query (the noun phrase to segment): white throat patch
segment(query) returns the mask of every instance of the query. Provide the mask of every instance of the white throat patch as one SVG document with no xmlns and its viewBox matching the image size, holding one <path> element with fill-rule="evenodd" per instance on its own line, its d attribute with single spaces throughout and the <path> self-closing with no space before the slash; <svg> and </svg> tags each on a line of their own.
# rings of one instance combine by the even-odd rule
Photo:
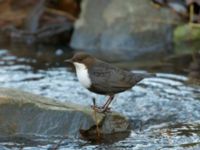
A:
<svg viewBox="0 0 200 150">
<path fill-rule="evenodd" d="M 89 77 L 88 71 L 85 65 L 81 63 L 74 62 L 75 67 L 77 76 L 79 81 L 84 87 L 89 88 L 91 85 L 91 81 Z"/>
</svg>

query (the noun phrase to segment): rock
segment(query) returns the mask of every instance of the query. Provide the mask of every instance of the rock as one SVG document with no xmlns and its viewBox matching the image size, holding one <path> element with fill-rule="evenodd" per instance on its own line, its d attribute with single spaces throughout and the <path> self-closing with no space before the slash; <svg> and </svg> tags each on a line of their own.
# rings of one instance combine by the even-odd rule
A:
<svg viewBox="0 0 200 150">
<path fill-rule="evenodd" d="M 95 137 L 96 133 L 96 120 L 99 127 L 100 133 L 102 135 L 110 135 L 129 131 L 129 123 L 126 117 L 123 116 L 118 113 L 114 112 L 104 114 L 102 113 L 96 113 L 96 118 L 93 111 L 90 107 L 82 106 L 66 102 L 67 103 L 62 103 L 51 99 L 25 92 L 13 89 L 0 88 L 0 137 L 23 135 L 22 136 L 30 135 L 49 136 L 72 136 L 77 137 L 85 136 L 90 135 Z"/>
<path fill-rule="evenodd" d="M 173 28 L 175 21 L 177 24 L 177 16 L 167 9 L 157 9 L 151 4 L 149 0 L 128 0 L 124 1 L 118 0 L 83 0 L 82 3 L 82 11 L 80 17 L 75 24 L 75 30 L 72 37 L 71 43 L 71 47 L 75 49 L 86 51 L 110 61 L 130 60 L 138 58 L 144 57 L 144 54 L 151 54 L 147 56 L 151 58 L 153 57 L 160 56 L 160 54 L 164 54 L 168 53 L 172 51 L 173 45 Z"/>
<path fill-rule="evenodd" d="M 189 70 L 188 68 L 189 72 L 189 77 L 192 78 L 196 79 L 200 79 L 200 58 L 197 58 L 191 62 L 189 66 Z"/>
</svg>

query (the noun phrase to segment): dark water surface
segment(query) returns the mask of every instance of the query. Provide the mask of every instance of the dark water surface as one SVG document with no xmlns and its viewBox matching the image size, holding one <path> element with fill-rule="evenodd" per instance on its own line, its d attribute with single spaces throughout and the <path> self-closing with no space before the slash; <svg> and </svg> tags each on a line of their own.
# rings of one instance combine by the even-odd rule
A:
<svg viewBox="0 0 200 150">
<path fill-rule="evenodd" d="M 112 109 L 122 113 L 129 118 L 132 123 L 132 131 L 129 137 L 121 141 L 108 144 L 104 143 L 100 144 L 90 144 L 89 142 L 74 138 L 67 138 L 61 142 L 59 149 L 63 150 L 67 149 L 83 149 L 87 150 L 94 149 L 107 149 L 112 150 L 131 149 L 135 150 L 144 149 L 150 150 L 161 149 L 163 150 L 174 149 L 180 150 L 185 149 L 200 149 L 200 86 L 186 84 L 187 80 L 187 77 L 181 75 L 162 73 L 157 73 L 158 77 L 144 80 L 130 90 L 117 95 L 114 102 L 112 104 Z M 3 87 L 15 88 L 56 99 L 59 101 L 68 101 L 85 105 L 90 105 L 94 96 L 97 100 L 98 104 L 102 104 L 105 97 L 93 94 L 88 91 L 81 86 L 70 66 L 67 67 L 62 63 L 64 59 L 71 56 L 71 54 L 66 55 L 62 49 L 52 50 L 46 50 L 42 47 L 36 48 L 41 50 L 36 51 L 31 49 L 34 47 L 26 48 L 18 48 L 17 50 L 10 48 L 0 49 L 0 86 Z M 42 149 L 40 150 L 51 148 L 57 144 L 60 140 L 55 138 L 50 139 L 43 137 L 32 140 L 28 140 L 28 138 L 12 138 L 0 139 L 0 149 L 18 149 L 23 146 L 23 150 Z"/>
</svg>

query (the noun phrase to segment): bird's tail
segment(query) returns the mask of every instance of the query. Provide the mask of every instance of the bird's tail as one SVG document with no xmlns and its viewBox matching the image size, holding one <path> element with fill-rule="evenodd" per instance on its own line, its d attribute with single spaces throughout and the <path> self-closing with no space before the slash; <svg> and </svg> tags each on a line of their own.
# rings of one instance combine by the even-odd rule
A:
<svg viewBox="0 0 200 150">
<path fill-rule="evenodd" d="M 156 77 L 156 74 L 152 73 L 139 73 L 137 74 L 144 78 L 149 78 Z"/>
<path fill-rule="evenodd" d="M 133 72 L 133 77 L 136 83 L 137 82 L 138 82 L 145 78 L 151 78 L 156 77 L 156 74 L 152 73 L 142 72 Z"/>
</svg>

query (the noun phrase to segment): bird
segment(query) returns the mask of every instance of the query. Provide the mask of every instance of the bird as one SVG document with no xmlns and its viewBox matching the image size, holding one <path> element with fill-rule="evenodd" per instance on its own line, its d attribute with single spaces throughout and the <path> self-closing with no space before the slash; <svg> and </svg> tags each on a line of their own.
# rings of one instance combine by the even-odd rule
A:
<svg viewBox="0 0 200 150">
<path fill-rule="evenodd" d="M 155 74 L 149 73 L 133 73 L 119 68 L 106 62 L 96 58 L 91 55 L 87 53 L 82 52 L 78 52 L 74 54 L 72 58 L 65 60 L 65 62 L 72 63 L 75 67 L 77 77 L 79 81 L 86 89 L 97 94 L 105 95 L 109 96 L 109 97 L 103 106 L 99 107 L 94 104 L 92 107 L 95 110 L 100 113 L 102 113 L 106 112 L 110 110 L 109 106 L 112 101 L 114 98 L 115 94 L 120 93 L 132 88 L 135 85 L 144 78 L 153 77 L 155 76 Z"/>
</svg>

